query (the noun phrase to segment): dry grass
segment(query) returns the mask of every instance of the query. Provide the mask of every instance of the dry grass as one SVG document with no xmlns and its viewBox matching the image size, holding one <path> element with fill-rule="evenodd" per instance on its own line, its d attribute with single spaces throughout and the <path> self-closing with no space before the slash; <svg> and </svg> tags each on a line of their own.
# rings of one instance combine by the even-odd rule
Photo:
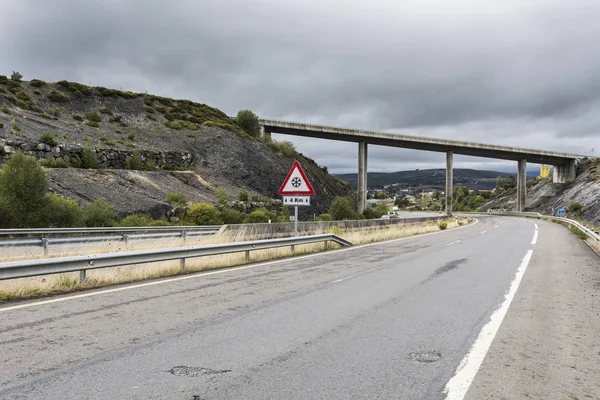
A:
<svg viewBox="0 0 600 400">
<path fill-rule="evenodd" d="M 165 262 L 151 263 L 93 270 L 88 270 L 86 281 L 80 285 L 78 272 L 54 275 L 17 279 L 0 282 L 0 302 L 62 293 L 78 290 L 177 275 L 182 273 L 179 260 Z M 71 255 L 94 254 L 113 251 L 124 251 L 171 247 L 253 240 L 265 238 L 250 228 L 231 234 L 226 233 L 208 238 L 188 238 L 185 242 L 181 239 L 138 240 L 127 243 L 118 242 L 99 244 L 87 244 L 75 249 L 72 244 L 61 253 L 58 245 L 49 255 L 56 257 Z M 399 225 L 347 231 L 335 228 L 330 232 L 341 236 L 357 245 L 417 235 L 440 230 L 436 221 L 424 223 Z M 220 268 L 237 266 L 245 263 L 244 253 L 229 254 L 191 259 L 186 260 L 184 274 Z M 324 243 L 296 246 L 294 253 L 289 247 L 254 251 L 250 253 L 250 262 L 256 262 L 279 259 L 292 256 L 312 253 L 325 250 Z M 28 255 L 22 252 L 9 255 L 12 261 L 19 259 L 43 258 L 43 254 Z M 448 219 L 448 230 L 468 221 L 464 218 L 458 222 L 454 219 Z M 330 244 L 328 249 L 339 248 L 337 244 Z M 329 232 L 313 232 L 316 234 Z"/>
</svg>

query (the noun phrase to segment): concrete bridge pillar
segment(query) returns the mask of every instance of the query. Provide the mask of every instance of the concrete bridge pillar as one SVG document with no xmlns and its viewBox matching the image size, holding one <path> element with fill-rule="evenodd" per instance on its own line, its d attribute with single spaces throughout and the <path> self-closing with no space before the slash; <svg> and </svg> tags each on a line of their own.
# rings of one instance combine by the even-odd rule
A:
<svg viewBox="0 0 600 400">
<path fill-rule="evenodd" d="M 526 201 L 526 159 L 522 159 L 518 161 L 517 186 L 517 211 L 522 213 L 525 209 Z"/>
<path fill-rule="evenodd" d="M 264 138 L 265 137 L 271 137 L 271 132 L 265 130 L 264 125 L 261 124 L 260 127 L 260 136 Z"/>
<path fill-rule="evenodd" d="M 554 165 L 553 172 L 553 183 L 560 183 L 562 184 L 574 181 L 576 177 L 576 160 L 569 160 L 567 164 L 563 165 Z"/>
<path fill-rule="evenodd" d="M 367 192 L 367 142 L 359 142 L 358 153 L 358 195 L 357 210 L 360 215 L 364 212 L 366 206 Z"/>
<path fill-rule="evenodd" d="M 446 212 L 448 216 L 452 216 L 453 191 L 453 152 L 449 150 L 446 154 L 446 188 L 445 192 L 446 202 Z"/>
</svg>

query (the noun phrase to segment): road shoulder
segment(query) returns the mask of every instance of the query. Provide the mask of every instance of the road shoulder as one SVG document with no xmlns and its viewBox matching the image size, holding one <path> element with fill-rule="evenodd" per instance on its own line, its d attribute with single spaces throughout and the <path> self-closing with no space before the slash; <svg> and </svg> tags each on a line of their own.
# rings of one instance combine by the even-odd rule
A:
<svg viewBox="0 0 600 400">
<path fill-rule="evenodd" d="M 467 395 L 466 399 L 600 399 L 600 343 L 597 336 L 600 331 L 600 258 L 583 242 L 565 228 L 556 224 L 539 221 L 540 231 L 538 243 L 532 246 L 533 256 L 520 288 L 492 345 Z"/>
</svg>

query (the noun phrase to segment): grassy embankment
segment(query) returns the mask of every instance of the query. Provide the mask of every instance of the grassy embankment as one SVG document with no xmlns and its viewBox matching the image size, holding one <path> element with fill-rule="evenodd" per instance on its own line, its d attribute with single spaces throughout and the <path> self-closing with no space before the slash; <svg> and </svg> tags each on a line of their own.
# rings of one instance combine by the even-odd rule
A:
<svg viewBox="0 0 600 400">
<path fill-rule="evenodd" d="M 178 259 L 170 262 L 150 263 L 133 266 L 125 266 L 92 270 L 88 270 L 86 281 L 80 285 L 78 273 L 70 273 L 10 280 L 0 282 L 0 302 L 64 293 L 79 290 L 177 275 L 181 273 Z M 243 230 L 232 235 L 225 232 L 221 235 L 192 242 L 189 238 L 185 243 L 181 239 L 139 240 L 126 243 L 83 244 L 78 247 L 71 245 L 66 249 L 58 246 L 50 247 L 49 257 L 57 257 L 125 251 L 175 247 L 185 245 L 224 243 L 259 239 L 248 230 Z M 314 232 L 314 234 L 325 233 L 334 233 L 358 245 L 412 236 L 441 230 L 439 224 L 433 221 L 424 223 L 396 225 L 348 231 L 334 229 L 329 232 Z M 185 274 L 220 268 L 242 265 L 245 261 L 243 252 L 224 255 L 186 259 Z M 250 262 L 257 262 L 280 259 L 287 257 L 313 253 L 325 250 L 323 243 L 297 246 L 294 253 L 287 247 L 250 252 Z M 0 262 L 15 261 L 21 259 L 43 258 L 41 250 L 29 248 L 24 250 L 5 251 Z M 471 218 L 453 219 L 447 219 L 447 230 L 472 222 Z M 336 244 L 330 244 L 329 249 L 338 248 Z"/>
</svg>

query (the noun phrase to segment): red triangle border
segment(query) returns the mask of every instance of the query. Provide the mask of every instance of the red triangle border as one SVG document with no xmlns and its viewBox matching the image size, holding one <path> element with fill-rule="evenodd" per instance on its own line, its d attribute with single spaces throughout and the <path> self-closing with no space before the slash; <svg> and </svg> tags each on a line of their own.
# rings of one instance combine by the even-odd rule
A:
<svg viewBox="0 0 600 400">
<path fill-rule="evenodd" d="M 292 166 L 278 192 L 279 195 L 306 195 L 306 196 L 316 194 L 311 184 L 303 170 L 299 162 L 296 160 Z M 301 176 L 304 181 L 309 189 L 309 192 L 284 192 L 284 188 L 290 179 L 293 172 L 297 168 Z"/>
</svg>

